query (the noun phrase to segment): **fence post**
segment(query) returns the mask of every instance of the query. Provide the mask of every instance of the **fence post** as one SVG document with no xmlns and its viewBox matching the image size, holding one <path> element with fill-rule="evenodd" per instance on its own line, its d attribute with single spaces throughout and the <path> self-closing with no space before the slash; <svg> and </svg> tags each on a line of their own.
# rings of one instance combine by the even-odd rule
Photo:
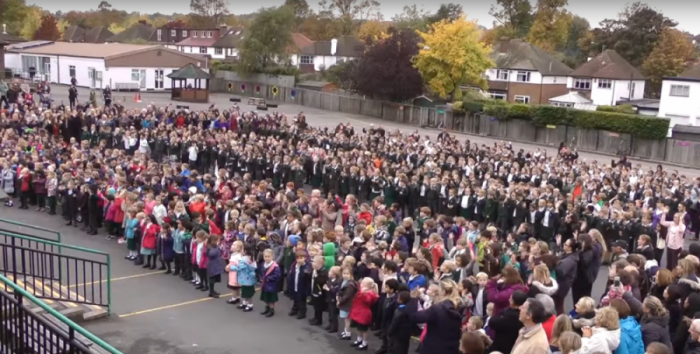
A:
<svg viewBox="0 0 700 354">
<path fill-rule="evenodd" d="M 25 311 L 26 310 L 22 309 L 23 303 L 23 297 L 21 293 L 15 291 L 15 297 L 18 302 L 18 306 L 19 310 L 16 314 L 18 332 L 19 336 L 17 343 L 19 347 L 17 353 L 25 353 L 25 342 L 26 337 L 25 332 L 25 320 L 24 322 Z M 13 281 L 17 281 L 16 279 Z"/>
</svg>

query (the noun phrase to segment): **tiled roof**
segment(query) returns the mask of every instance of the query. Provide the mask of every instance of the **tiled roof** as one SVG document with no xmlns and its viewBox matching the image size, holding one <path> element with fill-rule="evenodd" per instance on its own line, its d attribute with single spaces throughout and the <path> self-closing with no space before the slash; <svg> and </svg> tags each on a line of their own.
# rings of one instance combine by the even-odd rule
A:
<svg viewBox="0 0 700 354">
<path fill-rule="evenodd" d="M 304 48 L 311 45 L 314 42 L 301 33 L 292 33 L 292 40 L 293 44 L 289 46 L 288 51 L 290 53 L 300 53 L 302 50 Z"/>
<path fill-rule="evenodd" d="M 645 80 L 645 78 L 639 70 L 633 66 L 623 58 L 614 50 L 608 49 L 596 57 L 583 64 L 571 73 L 571 76 L 608 79 L 629 80 Z"/>
<path fill-rule="evenodd" d="M 1 33 L 0 31 L 0 41 L 2 41 L 8 43 L 14 43 L 25 42 L 25 40 L 19 37 L 11 35 L 6 33 Z"/>
<path fill-rule="evenodd" d="M 155 32 L 155 29 L 150 26 L 139 23 L 136 24 L 115 35 L 108 38 L 105 40 L 108 42 L 127 43 L 136 40 L 150 41 L 151 38 Z"/>
<path fill-rule="evenodd" d="M 177 70 L 166 76 L 172 79 L 210 79 L 210 74 L 198 67 L 193 64 L 189 64 L 184 67 Z"/>
<path fill-rule="evenodd" d="M 692 79 L 700 79 L 700 65 L 695 65 L 690 68 L 678 76 L 678 77 Z"/>
<path fill-rule="evenodd" d="M 568 76 L 573 70 L 562 62 L 557 58 L 538 47 L 528 42 L 518 39 L 512 39 L 498 42 L 494 46 L 494 51 L 491 56 L 495 63 L 497 68 L 508 69 L 514 69 L 538 71 L 544 76 Z"/>
<path fill-rule="evenodd" d="M 218 40 L 215 38 L 197 38 L 189 37 L 185 39 L 175 44 L 175 45 L 182 46 L 186 46 L 207 47 L 213 47 L 213 44 Z"/>
<path fill-rule="evenodd" d="M 226 33 L 221 36 L 212 46 L 214 47 L 229 48 L 238 48 L 245 36 L 245 32 L 243 28 L 231 28 L 226 31 Z"/>
</svg>

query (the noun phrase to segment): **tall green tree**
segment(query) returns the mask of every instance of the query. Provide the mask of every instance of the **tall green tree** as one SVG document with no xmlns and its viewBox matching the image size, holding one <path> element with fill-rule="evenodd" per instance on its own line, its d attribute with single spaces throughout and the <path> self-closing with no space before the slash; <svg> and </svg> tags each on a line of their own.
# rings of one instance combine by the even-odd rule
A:
<svg viewBox="0 0 700 354">
<path fill-rule="evenodd" d="M 392 17 L 393 26 L 398 29 L 406 29 L 419 30 L 424 31 L 428 23 L 428 17 L 429 15 L 424 9 L 416 7 L 418 6 L 414 4 L 412 5 L 404 5 L 402 13 L 397 14 Z"/>
<path fill-rule="evenodd" d="M 6 24 L 8 33 L 14 35 L 18 36 L 21 34 L 25 18 L 29 9 L 24 0 L 0 0 L 0 24 Z"/>
<path fill-rule="evenodd" d="M 574 14 L 570 24 L 567 41 L 561 51 L 564 56 L 564 62 L 571 67 L 576 67 L 585 62 L 587 57 L 590 53 L 583 48 L 579 43 L 587 38 L 590 30 L 590 25 L 587 19 Z"/>
<path fill-rule="evenodd" d="M 222 23 L 225 16 L 229 14 L 228 4 L 228 0 L 190 0 L 190 9 L 196 14 L 205 18 L 209 27 L 218 27 Z"/>
<path fill-rule="evenodd" d="M 265 73 L 271 68 L 286 64 L 288 60 L 287 50 L 292 43 L 292 31 L 294 24 L 294 10 L 286 6 L 265 8 L 258 11 L 251 25 L 248 29 L 240 49 L 239 56 L 240 56 L 239 71 L 246 73 Z"/>
<path fill-rule="evenodd" d="M 493 16 L 502 28 L 503 27 L 510 35 L 509 37 L 519 38 L 523 38 L 527 36 L 533 21 L 534 17 L 532 6 L 529 0 L 496 0 L 497 5 L 492 5 L 489 14 Z"/>
<path fill-rule="evenodd" d="M 285 0 L 284 6 L 288 6 L 294 10 L 295 18 L 295 25 L 294 30 L 298 31 L 302 23 L 309 18 L 313 14 L 313 10 L 309 6 L 306 0 Z"/>
<path fill-rule="evenodd" d="M 638 67 L 644 62 L 658 42 L 663 32 L 668 28 L 674 28 L 678 23 L 670 19 L 661 12 L 650 7 L 645 3 L 636 2 L 627 6 L 619 15 L 617 19 L 606 19 L 600 23 L 600 31 L 594 31 L 591 39 L 594 44 L 593 49 L 600 51 L 607 49 L 614 49 L 624 58 L 633 65 Z"/>
<path fill-rule="evenodd" d="M 323 17 L 332 18 L 339 22 L 341 35 L 352 35 L 366 20 L 381 20 L 382 16 L 380 9 L 380 3 L 376 0 L 321 0 L 319 3 L 319 14 Z"/>
<path fill-rule="evenodd" d="M 454 21 L 458 19 L 462 18 L 464 13 L 462 5 L 452 3 L 442 4 L 436 12 L 436 13 L 428 17 L 428 23 L 433 24 L 444 20 L 450 22 Z"/>
<path fill-rule="evenodd" d="M 35 33 L 33 39 L 36 40 L 40 40 L 55 41 L 60 39 L 60 33 L 58 29 L 58 24 L 55 17 L 51 14 L 47 14 L 42 17 L 41 24 Z"/>
<path fill-rule="evenodd" d="M 565 6 L 568 4 L 567 0 L 538 0 L 536 13 L 534 21 L 528 35 L 528 41 L 546 51 L 553 53 L 564 45 L 568 38 L 569 27 L 572 19 L 571 15 L 565 10 Z"/>
<path fill-rule="evenodd" d="M 694 46 L 689 37 L 684 33 L 676 29 L 671 28 L 667 28 L 662 34 L 657 44 L 642 65 L 642 71 L 649 80 L 649 85 L 647 85 L 647 92 L 654 97 L 659 97 L 662 83 L 663 77 L 673 76 L 677 76 L 683 72 L 686 68 L 686 63 L 692 59 L 694 52 Z"/>
</svg>

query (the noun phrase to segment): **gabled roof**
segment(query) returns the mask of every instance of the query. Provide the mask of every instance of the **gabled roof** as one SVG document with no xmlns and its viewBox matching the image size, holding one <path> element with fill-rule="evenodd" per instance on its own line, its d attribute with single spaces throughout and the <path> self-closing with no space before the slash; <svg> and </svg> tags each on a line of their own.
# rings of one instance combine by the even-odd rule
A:
<svg viewBox="0 0 700 354">
<path fill-rule="evenodd" d="M 210 79 L 210 74 L 198 67 L 193 64 L 189 64 L 167 75 L 168 78 L 175 79 Z"/>
<path fill-rule="evenodd" d="M 508 39 L 494 45 L 494 51 L 491 56 L 495 63 L 497 68 L 508 69 L 538 71 L 544 76 L 568 76 L 573 70 L 562 62 L 557 58 L 538 47 L 528 42 L 518 39 Z"/>
<path fill-rule="evenodd" d="M 287 48 L 288 53 L 301 53 L 302 49 L 311 45 L 314 42 L 301 33 L 292 33 L 292 40 L 293 44 L 292 44 Z"/>
<path fill-rule="evenodd" d="M 106 28 L 101 26 L 95 27 L 89 29 L 85 29 L 75 25 L 66 28 L 63 35 L 62 40 L 68 42 L 100 43 L 104 43 L 108 38 L 113 36 L 114 34 Z"/>
<path fill-rule="evenodd" d="M 678 76 L 680 78 L 699 80 L 700 80 L 700 65 L 694 65 Z M 674 78 L 670 77 L 672 78 L 666 78 L 671 80 Z"/>
<path fill-rule="evenodd" d="M 592 103 L 592 101 L 582 96 L 575 92 L 568 92 L 570 93 L 556 97 L 550 98 L 549 101 L 552 102 L 572 103 L 577 104 L 588 104 Z"/>
<path fill-rule="evenodd" d="M 139 40 L 150 41 L 151 37 L 155 33 L 155 29 L 149 25 L 145 25 L 141 23 L 137 23 L 132 26 L 117 34 L 110 37 L 106 39 L 106 42 L 113 42 L 124 43 L 131 42 L 135 40 Z"/>
<path fill-rule="evenodd" d="M 239 28 L 231 28 L 226 31 L 220 38 L 213 43 L 212 47 L 229 48 L 238 48 L 245 36 L 245 32 L 243 28 L 237 27 Z"/>
<path fill-rule="evenodd" d="M 175 44 L 175 45 L 182 46 L 208 47 L 213 47 L 215 42 L 218 40 L 215 38 L 197 38 L 189 37 L 185 39 Z"/>
<path fill-rule="evenodd" d="M 598 56 L 583 64 L 571 73 L 571 76 L 623 80 L 646 80 L 640 71 L 623 58 L 615 51 L 611 49 L 607 49 Z"/>
<path fill-rule="evenodd" d="M 331 53 L 332 41 L 319 41 L 315 42 L 301 49 L 301 54 L 319 56 L 329 56 L 352 57 L 359 57 L 363 51 L 364 45 L 360 40 L 352 36 L 344 35 L 337 38 L 337 46 L 335 55 Z"/>
<path fill-rule="evenodd" d="M 0 32 L 0 40 L 9 44 L 16 43 L 25 42 L 27 41 L 22 38 L 5 33 Z"/>
</svg>

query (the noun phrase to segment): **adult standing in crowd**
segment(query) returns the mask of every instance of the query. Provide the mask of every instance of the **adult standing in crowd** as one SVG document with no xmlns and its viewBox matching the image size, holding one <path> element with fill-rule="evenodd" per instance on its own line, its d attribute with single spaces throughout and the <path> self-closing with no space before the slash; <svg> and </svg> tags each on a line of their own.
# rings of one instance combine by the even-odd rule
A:
<svg viewBox="0 0 700 354">
<path fill-rule="evenodd" d="M 519 317 L 520 321 L 523 325 L 518 338 L 512 350 L 511 354 L 546 354 L 550 353 L 549 342 L 542 324 L 547 319 L 545 307 L 537 299 L 528 299 L 520 308 L 520 313 Z"/>
</svg>

